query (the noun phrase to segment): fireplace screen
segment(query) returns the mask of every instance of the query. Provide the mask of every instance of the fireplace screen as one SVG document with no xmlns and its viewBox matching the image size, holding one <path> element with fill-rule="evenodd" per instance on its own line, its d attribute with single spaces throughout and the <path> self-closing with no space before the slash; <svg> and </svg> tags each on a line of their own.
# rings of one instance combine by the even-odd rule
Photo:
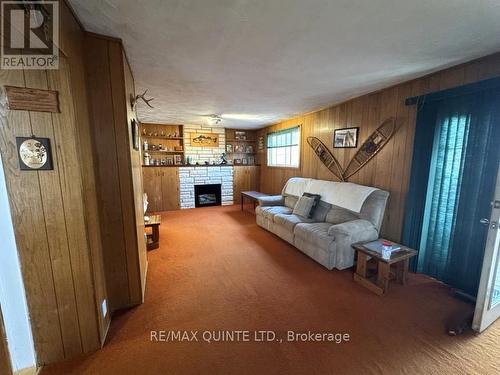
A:
<svg viewBox="0 0 500 375">
<path fill-rule="evenodd" d="M 221 184 L 209 184 L 207 185 L 195 185 L 195 207 L 199 207 L 216 206 L 221 205 Z"/>
</svg>

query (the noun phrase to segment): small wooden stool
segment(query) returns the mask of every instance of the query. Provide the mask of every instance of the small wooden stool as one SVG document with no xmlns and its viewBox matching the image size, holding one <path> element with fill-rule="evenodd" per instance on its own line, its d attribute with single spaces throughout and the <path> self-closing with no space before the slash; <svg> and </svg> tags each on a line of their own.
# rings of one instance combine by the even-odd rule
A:
<svg viewBox="0 0 500 375">
<path fill-rule="evenodd" d="M 351 245 L 357 252 L 357 267 L 354 276 L 355 281 L 377 294 L 382 295 L 388 290 L 389 282 L 391 276 L 390 271 L 391 265 L 396 265 L 396 281 L 401 284 L 406 285 L 409 263 L 409 259 L 417 254 L 417 251 L 406 247 L 402 245 L 396 244 L 401 249 L 392 252 L 390 258 L 383 258 L 381 253 L 368 249 L 363 246 L 364 242 Z M 373 257 L 378 263 L 376 279 L 374 280 L 367 276 L 367 262 Z M 379 240 L 384 241 L 384 239 Z"/>
<path fill-rule="evenodd" d="M 151 234 L 147 234 L 147 250 L 151 250 L 156 249 L 159 247 L 159 227 L 161 224 L 161 215 L 149 215 L 149 220 L 145 221 L 145 228 L 151 228 L 152 232 Z"/>
</svg>

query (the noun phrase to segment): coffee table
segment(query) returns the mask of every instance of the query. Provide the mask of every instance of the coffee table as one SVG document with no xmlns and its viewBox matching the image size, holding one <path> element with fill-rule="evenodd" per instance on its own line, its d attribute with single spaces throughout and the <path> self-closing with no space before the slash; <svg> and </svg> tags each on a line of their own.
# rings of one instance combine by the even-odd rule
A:
<svg viewBox="0 0 500 375">
<path fill-rule="evenodd" d="M 245 198 L 253 202 L 253 208 L 255 209 L 258 198 L 266 196 L 268 196 L 268 194 L 263 193 L 255 191 L 242 191 L 241 194 L 241 210 L 245 209 L 244 208 L 244 200 Z"/>
<path fill-rule="evenodd" d="M 147 250 L 151 250 L 156 249 L 159 247 L 159 227 L 161 224 L 161 215 L 148 215 L 149 219 L 150 220 L 145 221 L 145 226 L 146 228 L 150 227 L 152 229 L 152 233 L 151 234 L 147 234 Z"/>
<path fill-rule="evenodd" d="M 391 275 L 391 266 L 394 265 L 396 269 L 395 276 L 398 283 L 405 285 L 407 280 L 409 261 L 413 256 L 417 255 L 417 251 L 402 245 L 396 244 L 402 248 L 396 251 L 391 254 L 390 258 L 383 258 L 381 253 L 368 249 L 362 245 L 372 241 L 353 244 L 352 247 L 357 251 L 357 267 L 354 276 L 354 280 L 365 287 L 379 295 L 383 295 L 388 290 L 389 282 Z M 377 273 L 375 278 L 367 277 L 368 271 L 367 263 L 372 258 L 377 261 Z M 385 239 L 378 239 L 383 241 Z"/>
</svg>

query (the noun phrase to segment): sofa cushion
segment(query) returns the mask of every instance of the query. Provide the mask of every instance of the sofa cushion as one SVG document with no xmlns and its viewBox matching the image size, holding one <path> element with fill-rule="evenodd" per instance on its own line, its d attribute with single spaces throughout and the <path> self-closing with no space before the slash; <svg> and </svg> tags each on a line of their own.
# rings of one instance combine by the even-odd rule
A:
<svg viewBox="0 0 500 375">
<path fill-rule="evenodd" d="M 256 209 L 256 214 L 264 217 L 272 221 L 275 214 L 291 214 L 293 210 L 289 208 L 284 206 L 258 206 Z"/>
<path fill-rule="evenodd" d="M 301 239 L 319 247 L 325 250 L 327 250 L 332 242 L 334 241 L 334 236 L 328 235 L 328 231 L 331 226 L 331 223 L 299 223 L 295 226 L 294 231 L 295 236 L 300 237 Z"/>
<path fill-rule="evenodd" d="M 289 215 L 285 214 L 276 214 L 273 219 L 274 223 L 281 225 L 285 227 L 292 233 L 295 226 L 296 225 L 300 223 L 308 223 L 312 222 L 312 220 L 307 218 L 302 217 L 298 215 L 293 214 Z"/>
</svg>

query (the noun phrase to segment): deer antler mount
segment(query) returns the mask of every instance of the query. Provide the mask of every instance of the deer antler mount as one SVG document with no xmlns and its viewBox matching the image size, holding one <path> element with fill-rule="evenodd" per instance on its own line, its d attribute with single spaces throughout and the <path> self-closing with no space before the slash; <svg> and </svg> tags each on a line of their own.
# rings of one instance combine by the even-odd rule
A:
<svg viewBox="0 0 500 375">
<path fill-rule="evenodd" d="M 146 99 L 146 97 L 145 96 L 148 90 L 146 89 L 143 93 L 134 97 L 131 94 L 131 105 L 134 110 L 139 99 L 141 99 L 145 104 L 151 108 L 155 108 L 149 103 L 154 100 L 154 98 Z"/>
</svg>

